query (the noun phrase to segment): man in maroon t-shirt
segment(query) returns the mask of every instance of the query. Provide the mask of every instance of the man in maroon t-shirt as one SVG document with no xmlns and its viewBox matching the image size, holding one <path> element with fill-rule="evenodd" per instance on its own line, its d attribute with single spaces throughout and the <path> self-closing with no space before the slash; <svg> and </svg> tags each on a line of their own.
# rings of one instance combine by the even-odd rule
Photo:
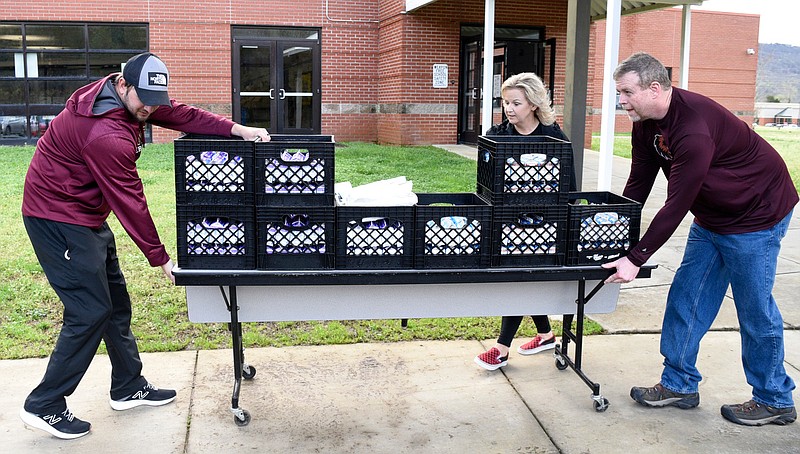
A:
<svg viewBox="0 0 800 454">
<path fill-rule="evenodd" d="M 731 287 L 740 325 L 743 364 L 747 381 L 753 387 L 752 399 L 742 404 L 722 405 L 721 412 L 726 419 L 743 425 L 786 424 L 795 421 L 797 413 L 791 396 L 795 385 L 784 369 L 783 320 L 772 294 L 781 239 L 785 236 L 798 195 L 784 161 L 773 147 L 727 109 L 707 97 L 671 86 L 667 71 L 660 61 L 645 53 L 636 53 L 621 63 L 614 72 L 620 103 L 633 122 L 631 172 L 623 194 L 644 204 L 660 169 L 668 180 L 667 198 L 638 244 L 626 256 L 603 266 L 617 269 L 605 282 L 626 283 L 635 279 L 639 269 L 670 237 L 688 212 L 694 215 L 683 259 L 670 288 L 662 327 L 661 344 L 664 366 L 660 382 L 654 387 L 632 387 L 631 397 L 643 406 L 691 408 L 699 405 L 698 385 L 702 378 L 696 367 L 700 341 L 716 318 L 727 289 Z"/>
</svg>

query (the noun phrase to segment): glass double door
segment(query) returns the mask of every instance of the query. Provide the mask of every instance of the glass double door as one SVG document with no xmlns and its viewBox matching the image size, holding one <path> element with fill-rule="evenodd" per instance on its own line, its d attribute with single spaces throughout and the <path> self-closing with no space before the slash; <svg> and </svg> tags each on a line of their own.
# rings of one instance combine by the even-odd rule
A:
<svg viewBox="0 0 800 454">
<path fill-rule="evenodd" d="M 492 123 L 497 124 L 505 119 L 500 92 L 500 86 L 507 77 L 522 72 L 533 72 L 543 79 L 549 91 L 552 101 L 555 69 L 555 38 L 544 41 L 532 40 L 511 40 L 496 42 L 491 56 L 494 76 L 492 99 Z M 462 40 L 459 111 L 459 143 L 475 144 L 480 136 L 493 125 L 481 125 L 483 75 L 483 65 L 486 58 L 481 40 L 475 38 Z"/>
<path fill-rule="evenodd" d="M 233 120 L 245 125 L 266 128 L 273 134 L 320 134 L 321 125 L 320 51 L 318 42 L 262 39 L 234 39 L 233 53 Z"/>
</svg>

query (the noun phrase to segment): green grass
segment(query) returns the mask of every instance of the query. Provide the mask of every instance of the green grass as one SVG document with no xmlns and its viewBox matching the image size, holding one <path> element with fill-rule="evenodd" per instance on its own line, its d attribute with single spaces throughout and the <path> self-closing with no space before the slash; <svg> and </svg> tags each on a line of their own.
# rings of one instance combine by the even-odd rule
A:
<svg viewBox="0 0 800 454">
<path fill-rule="evenodd" d="M 0 359 L 39 357 L 50 354 L 60 328 L 62 305 L 48 284 L 35 257 L 22 225 L 20 209 L 24 177 L 34 149 L 29 147 L 0 147 L 0 253 L 4 259 L 0 264 L 0 302 Z M 184 289 L 167 284 L 159 268 L 152 268 L 112 215 L 108 221 L 117 238 L 118 252 L 134 306 L 132 328 L 143 352 L 230 348 L 230 339 L 226 324 L 200 324 L 188 322 Z M 243 330 L 245 347 L 448 339 L 484 339 L 496 337 L 500 328 L 500 317 L 410 320 L 407 328 L 402 328 L 399 320 L 380 320 L 276 323 L 246 323 Z M 355 185 L 403 175 L 413 181 L 415 192 L 473 192 L 475 187 L 476 162 L 433 147 L 381 146 L 363 143 L 348 143 L 336 148 L 335 169 L 337 181 L 349 181 Z M 172 144 L 147 145 L 138 164 L 150 208 L 164 243 L 172 256 L 176 257 L 174 176 Z M 525 320 L 517 337 L 530 337 L 536 333 L 530 318 Z M 603 331 L 599 324 L 589 321 L 585 328 L 588 335 Z M 560 332 L 560 323 L 553 322 L 554 331 Z"/>
<path fill-rule="evenodd" d="M 786 163 L 796 187 L 800 192 L 800 128 L 789 128 L 757 127 L 756 132 L 769 142 L 781 155 Z M 625 134 L 616 134 L 614 144 L 614 155 L 627 158 L 631 158 L 630 132 Z M 592 150 L 599 151 L 600 147 L 600 140 L 599 136 L 593 136 L 591 147 Z"/>
<path fill-rule="evenodd" d="M 0 359 L 47 356 L 51 351 L 60 328 L 62 305 L 45 279 L 22 226 L 20 210 L 23 182 L 34 148 L 27 147 L 0 147 L 0 254 L 4 259 L 0 264 L 0 274 L 4 277 L 0 285 Z M 118 251 L 134 306 L 132 326 L 143 352 L 230 348 L 230 339 L 226 324 L 200 324 L 188 322 L 184 289 L 167 284 L 159 268 L 152 268 L 112 215 L 108 220 L 117 238 Z M 410 320 L 407 328 L 402 328 L 399 320 L 257 323 L 244 323 L 244 342 L 247 347 L 453 339 L 484 339 L 496 337 L 501 320 L 497 317 L 477 318 L 425 319 Z M 476 162 L 433 147 L 382 146 L 364 143 L 348 143 L 336 148 L 335 165 L 336 180 L 357 185 L 402 175 L 413 181 L 415 192 L 473 192 L 475 187 Z M 174 179 L 172 144 L 147 145 L 138 165 L 149 205 L 164 242 L 171 255 L 176 256 Z M 785 159 L 795 182 L 800 187 L 800 131 L 761 127 L 757 131 L 775 146 Z M 623 135 L 615 141 L 615 153 L 624 156 L 630 152 L 630 135 Z M 536 333 L 530 318 L 525 320 L 517 337 L 530 337 Z M 590 320 L 586 326 L 586 334 L 598 334 L 603 328 Z M 554 321 L 553 329 L 560 334 L 561 325 Z M 592 149 L 599 150 L 599 139 L 594 139 Z"/>
</svg>

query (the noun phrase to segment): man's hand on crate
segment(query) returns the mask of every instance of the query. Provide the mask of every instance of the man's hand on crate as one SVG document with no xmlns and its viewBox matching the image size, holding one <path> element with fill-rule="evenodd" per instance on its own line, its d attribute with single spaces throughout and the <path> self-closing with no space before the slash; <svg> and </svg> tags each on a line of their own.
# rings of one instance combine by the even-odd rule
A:
<svg viewBox="0 0 800 454">
<path fill-rule="evenodd" d="M 639 272 L 640 267 L 635 265 L 630 262 L 626 256 L 611 262 L 600 265 L 604 268 L 609 269 L 616 269 L 615 273 L 608 277 L 604 282 L 607 283 L 627 283 L 631 282 L 635 279 Z"/>
<path fill-rule="evenodd" d="M 175 283 L 175 277 L 172 272 L 174 265 L 171 259 L 168 262 L 160 266 L 165 276 L 171 281 L 174 286 Z"/>
<path fill-rule="evenodd" d="M 268 132 L 265 128 L 261 128 L 249 127 L 236 123 L 231 130 L 231 135 L 241 137 L 245 140 L 260 140 L 266 142 L 271 140 L 270 134 Z"/>
</svg>

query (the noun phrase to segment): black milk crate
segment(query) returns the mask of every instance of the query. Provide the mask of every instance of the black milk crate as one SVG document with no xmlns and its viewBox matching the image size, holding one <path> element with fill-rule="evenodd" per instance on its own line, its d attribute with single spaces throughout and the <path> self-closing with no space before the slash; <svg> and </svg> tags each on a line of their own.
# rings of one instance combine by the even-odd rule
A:
<svg viewBox="0 0 800 454">
<path fill-rule="evenodd" d="M 414 264 L 415 268 L 487 268 L 490 264 L 492 206 L 476 194 L 468 193 L 419 193 L 418 202 L 415 208 L 415 253 Z"/>
<path fill-rule="evenodd" d="M 608 192 L 571 192 L 569 196 L 569 223 L 567 266 L 602 264 L 622 256 L 639 242 L 642 205 L 634 200 Z"/>
<path fill-rule="evenodd" d="M 207 205 L 203 206 L 178 204 L 177 209 L 177 233 L 178 265 L 184 269 L 217 269 L 234 270 L 255 269 L 256 265 L 255 239 L 256 233 L 253 206 Z"/>
<path fill-rule="evenodd" d="M 243 140 L 237 137 L 229 138 L 217 136 L 187 134 L 175 139 L 174 145 L 176 184 L 176 203 L 181 204 L 199 205 L 216 204 L 245 204 L 252 205 L 254 201 L 254 142 Z"/>
<path fill-rule="evenodd" d="M 494 206 L 491 260 L 492 267 L 530 267 L 561 266 L 565 263 L 567 241 L 568 215 L 568 206 L 564 205 L 522 205 Z"/>
<path fill-rule="evenodd" d="M 335 227 L 335 207 L 295 206 L 297 207 L 279 206 L 277 207 L 256 207 L 256 217 L 258 237 L 257 268 L 262 270 L 281 269 L 334 269 Z"/>
<path fill-rule="evenodd" d="M 336 251 L 335 266 L 339 269 L 406 269 L 413 268 L 414 250 L 414 206 L 390 206 L 384 207 L 362 206 L 337 206 L 336 211 Z"/>
<path fill-rule="evenodd" d="M 270 142 L 258 142 L 255 146 L 256 161 L 255 182 L 256 205 L 261 206 L 295 206 L 302 205 L 333 206 L 334 186 L 334 172 L 335 144 L 331 135 L 272 135 Z"/>
<path fill-rule="evenodd" d="M 572 146 L 570 142 L 547 136 L 494 136 L 480 136 L 478 140 L 477 171 L 477 192 L 490 200 L 493 205 L 532 204 L 566 204 L 573 174 L 573 161 Z"/>
</svg>

